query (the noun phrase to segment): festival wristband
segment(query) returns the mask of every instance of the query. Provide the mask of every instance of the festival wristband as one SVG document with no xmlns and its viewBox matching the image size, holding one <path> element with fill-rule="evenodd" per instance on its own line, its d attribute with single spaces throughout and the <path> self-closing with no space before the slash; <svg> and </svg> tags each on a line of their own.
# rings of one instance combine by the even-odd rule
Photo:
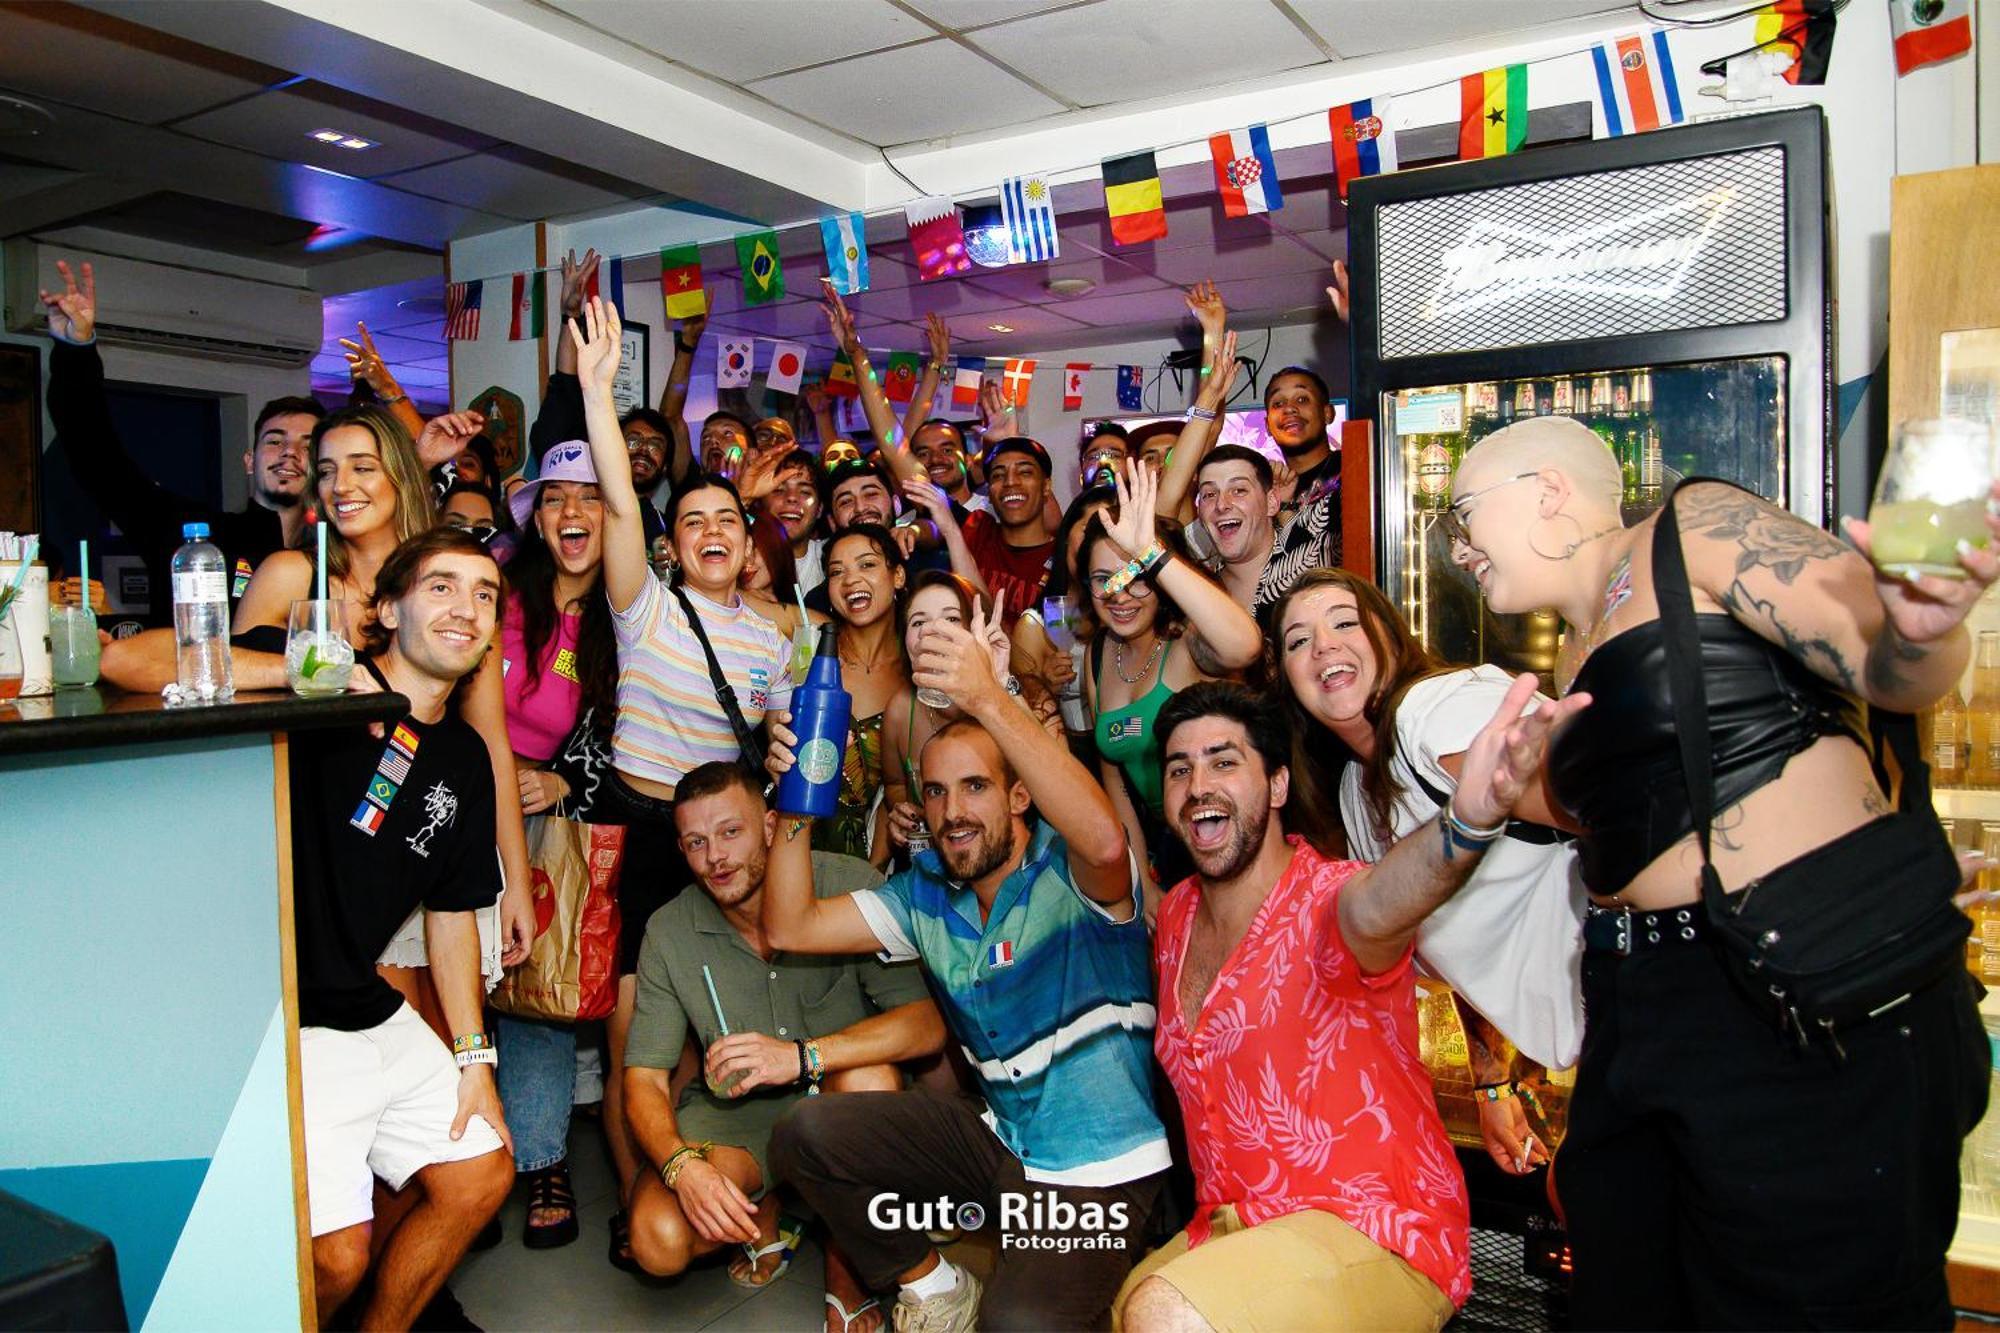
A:
<svg viewBox="0 0 2000 1333">
<path fill-rule="evenodd" d="M 1215 421 L 1219 415 L 1216 411 L 1203 408 L 1197 405 L 1189 408 L 1186 414 L 1188 418 L 1206 421 Z"/>
<path fill-rule="evenodd" d="M 1166 549 L 1156 540 L 1135 558 L 1107 577 L 1105 588 L 1105 596 L 1115 596 L 1124 591 L 1135 580 L 1149 573 L 1165 560 Z"/>
<path fill-rule="evenodd" d="M 478 1065 L 497 1067 L 497 1050 L 490 1046 L 458 1052 L 453 1056 L 457 1066 L 462 1070 Z"/>
<path fill-rule="evenodd" d="M 1494 1102 L 1515 1097 L 1516 1091 L 1511 1081 L 1502 1083 L 1478 1085 L 1475 1089 L 1475 1097 L 1488 1102 Z"/>
<path fill-rule="evenodd" d="M 495 1046 L 492 1038 L 484 1032 L 474 1032 L 454 1038 L 453 1048 L 455 1054 Z"/>
</svg>

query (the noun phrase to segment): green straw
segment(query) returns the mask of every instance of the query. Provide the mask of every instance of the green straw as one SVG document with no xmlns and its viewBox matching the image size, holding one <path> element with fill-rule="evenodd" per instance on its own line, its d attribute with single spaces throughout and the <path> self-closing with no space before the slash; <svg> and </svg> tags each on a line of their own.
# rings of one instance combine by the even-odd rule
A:
<svg viewBox="0 0 2000 1333">
<path fill-rule="evenodd" d="M 90 609 L 92 600 L 89 591 L 89 542 L 85 539 L 79 542 L 79 569 L 80 599 L 83 606 Z"/>
<path fill-rule="evenodd" d="M 721 1007 L 709 965 L 704 964 L 702 969 L 705 981 L 718 1022 L 722 1036 L 726 1037 L 730 1035 L 730 1030 Z"/>
<path fill-rule="evenodd" d="M 327 516 L 321 515 L 315 526 L 317 541 L 317 601 L 315 617 L 315 626 L 318 638 L 323 642 L 327 636 L 325 623 L 327 590 Z"/>
</svg>

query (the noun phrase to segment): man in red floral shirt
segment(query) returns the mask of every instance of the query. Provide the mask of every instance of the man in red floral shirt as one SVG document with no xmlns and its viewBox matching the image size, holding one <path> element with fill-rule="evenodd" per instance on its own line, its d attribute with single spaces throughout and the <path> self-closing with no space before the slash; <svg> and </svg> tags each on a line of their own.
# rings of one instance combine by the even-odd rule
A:
<svg viewBox="0 0 2000 1333">
<path fill-rule="evenodd" d="M 1420 1061 L 1411 972 L 1416 926 L 1465 882 L 1541 765 L 1551 728 L 1589 702 L 1579 695 L 1523 716 L 1537 682 L 1524 674 L 1468 749 L 1455 798 L 1433 825 L 1402 840 L 1376 866 L 1326 860 L 1275 820 L 1289 793 L 1288 745 L 1278 714 L 1242 686 L 1206 682 L 1179 693 L 1160 713 L 1166 818 L 1186 844 L 1197 872 L 1166 897 L 1157 922 L 1157 1055 L 1180 1101 L 1198 1193 L 1190 1226 L 1133 1270 L 1115 1303 L 1120 1328 L 1150 1333 L 1246 1328 L 1439 1329 L 1470 1293 L 1466 1191 Z"/>
</svg>

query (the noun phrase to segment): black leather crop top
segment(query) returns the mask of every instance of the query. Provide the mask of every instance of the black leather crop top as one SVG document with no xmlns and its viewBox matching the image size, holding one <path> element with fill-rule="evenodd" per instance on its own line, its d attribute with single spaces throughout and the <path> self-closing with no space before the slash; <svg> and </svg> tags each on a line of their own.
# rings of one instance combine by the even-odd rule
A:
<svg viewBox="0 0 2000 1333">
<path fill-rule="evenodd" d="M 1585 832 L 1578 842 L 1579 866 L 1585 886 L 1599 896 L 1619 892 L 1664 851 L 1693 829 L 1668 686 L 1662 622 L 1655 620 L 1614 636 L 1587 658 L 1571 689 L 1591 693 L 1592 703 L 1556 735 L 1547 761 L 1552 792 Z M 1724 810 L 1779 776 L 1788 760 L 1827 735 L 1850 735 L 1867 748 L 1866 720 L 1858 703 L 1725 613 L 1696 614 L 1710 723 L 1717 810 Z"/>
</svg>

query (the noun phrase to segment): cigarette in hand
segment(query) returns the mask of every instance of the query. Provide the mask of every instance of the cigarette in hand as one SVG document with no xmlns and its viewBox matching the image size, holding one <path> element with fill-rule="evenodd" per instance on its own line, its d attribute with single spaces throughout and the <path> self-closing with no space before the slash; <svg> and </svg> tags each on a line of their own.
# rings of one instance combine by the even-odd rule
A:
<svg viewBox="0 0 2000 1333">
<path fill-rule="evenodd" d="M 1538 1146 L 1535 1136 L 1531 1133 L 1524 1141 L 1522 1151 L 1517 1168 L 1522 1174 L 1527 1171 L 1529 1162 L 1534 1150 Z"/>
</svg>

